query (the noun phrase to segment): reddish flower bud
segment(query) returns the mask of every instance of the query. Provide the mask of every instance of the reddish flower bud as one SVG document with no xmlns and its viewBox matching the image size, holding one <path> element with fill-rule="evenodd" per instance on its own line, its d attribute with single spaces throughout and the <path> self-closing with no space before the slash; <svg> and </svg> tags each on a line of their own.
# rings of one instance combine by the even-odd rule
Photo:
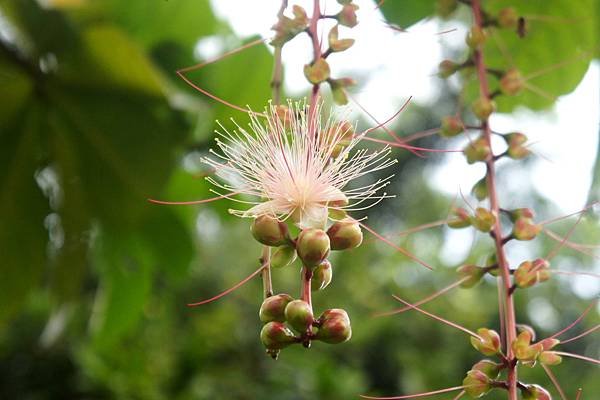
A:
<svg viewBox="0 0 600 400">
<path fill-rule="evenodd" d="M 363 235 L 359 223 L 355 220 L 351 218 L 347 218 L 336 222 L 328 229 L 327 234 L 330 240 L 332 250 L 344 250 L 357 247 L 362 243 Z"/>
<path fill-rule="evenodd" d="M 471 224 L 471 217 L 466 209 L 459 207 L 460 208 L 455 208 L 452 212 L 455 218 L 449 219 L 447 223 L 450 228 L 458 229 L 470 226 Z"/>
<path fill-rule="evenodd" d="M 541 340 L 539 343 L 542 347 L 544 351 L 550 350 L 560 343 L 560 340 L 553 338 L 548 338 Z"/>
<path fill-rule="evenodd" d="M 478 398 L 488 393 L 492 388 L 491 381 L 489 377 L 483 372 L 478 370 L 469 370 L 467 374 L 463 381 L 463 386 L 466 393 L 470 396 L 474 398 Z"/>
<path fill-rule="evenodd" d="M 272 246 L 280 246 L 289 242 L 289 234 L 287 224 L 284 222 L 280 221 L 273 217 L 268 215 L 262 215 L 254 219 L 250 229 L 253 236 L 257 241 L 265 245 Z"/>
<path fill-rule="evenodd" d="M 477 207 L 474 214 L 475 215 L 471 218 L 471 222 L 474 227 L 482 232 L 487 232 L 491 231 L 493 227 L 496 222 L 496 214 L 491 210 L 486 209 L 481 207 Z"/>
<path fill-rule="evenodd" d="M 514 132 L 504 136 L 504 138 L 508 146 L 507 154 L 511 158 L 516 160 L 524 158 L 531 154 L 531 151 L 524 146 L 524 145 L 528 140 L 527 136 L 522 133 L 518 132 Z"/>
<path fill-rule="evenodd" d="M 440 17 L 445 18 L 449 17 L 457 8 L 458 6 L 458 0 L 438 0 L 436 5 L 436 9 L 437 13 Z"/>
<path fill-rule="evenodd" d="M 307 331 L 312 324 L 314 320 L 312 309 L 309 304 L 302 300 L 293 300 L 287 304 L 285 311 L 285 315 L 286 321 L 292 328 L 298 332 L 303 333 Z"/>
<path fill-rule="evenodd" d="M 516 28 L 518 21 L 519 17 L 515 9 L 511 7 L 507 7 L 500 10 L 497 17 L 498 25 L 503 28 L 509 28 L 511 29 Z"/>
<path fill-rule="evenodd" d="M 440 135 L 444 137 L 452 137 L 457 135 L 464 131 L 464 125 L 462 121 L 458 118 L 454 116 L 446 116 L 442 118 L 442 122 L 440 131 Z"/>
<path fill-rule="evenodd" d="M 535 384 L 531 384 L 529 385 L 525 385 L 521 387 L 521 392 L 523 400 L 553 400 L 550 394 L 547 390 L 540 386 Z"/>
<path fill-rule="evenodd" d="M 467 159 L 467 162 L 470 164 L 481 161 L 485 161 L 492 155 L 491 149 L 486 139 L 482 136 L 467 144 L 467 146 L 462 150 Z"/>
<path fill-rule="evenodd" d="M 311 290 L 313 291 L 322 290 L 327 287 L 330 283 L 332 279 L 332 264 L 327 260 L 325 260 L 314 269 L 312 278 L 311 283 Z"/>
<path fill-rule="evenodd" d="M 485 328 L 481 328 L 477 330 L 477 334 L 481 339 L 472 336 L 470 339 L 471 343 L 475 349 L 479 351 L 483 354 L 487 356 L 491 356 L 496 354 L 500 352 L 501 348 L 501 344 L 500 337 L 496 331 Z"/>
<path fill-rule="evenodd" d="M 512 234 L 516 240 L 528 241 L 533 239 L 541 232 L 542 226 L 534 223 L 532 219 L 526 218 L 519 218 L 514 222 Z"/>
<path fill-rule="evenodd" d="M 535 216 L 535 214 L 533 210 L 529 208 L 520 208 L 518 209 L 514 209 L 509 211 L 509 216 L 512 222 L 514 222 L 518 219 L 523 218 L 533 219 Z"/>
<path fill-rule="evenodd" d="M 503 365 L 494 362 L 490 360 L 485 359 L 476 363 L 470 370 L 475 370 L 483 372 L 485 375 L 491 379 L 497 378 L 499 374 L 503 367 Z"/>
<path fill-rule="evenodd" d="M 264 323 L 274 321 L 281 322 L 285 322 L 285 309 L 288 303 L 294 299 L 290 295 L 286 294 L 278 294 L 269 297 L 264 300 L 260 308 L 259 315 L 260 320 Z"/>
<path fill-rule="evenodd" d="M 442 78 L 447 78 L 454 74 L 459 68 L 459 64 L 456 63 L 450 60 L 443 60 L 439 65 L 439 76 Z"/>
<path fill-rule="evenodd" d="M 335 25 L 330 31 L 328 35 L 329 48 L 330 48 L 332 52 L 339 52 L 344 51 L 351 47 L 354 44 L 355 40 L 350 38 L 346 39 L 339 39 L 338 36 L 339 34 L 338 29 L 338 25 Z"/>
<path fill-rule="evenodd" d="M 318 321 L 319 327 L 314 339 L 331 344 L 336 344 L 344 342 L 350 339 L 352 334 L 349 317 L 345 311 L 340 309 L 326 310 L 320 317 Z"/>
<path fill-rule="evenodd" d="M 475 265 L 462 265 L 457 270 L 459 276 L 469 278 L 463 282 L 459 285 L 464 288 L 470 288 L 474 286 L 479 283 L 481 279 L 484 275 L 486 271 L 485 269 Z"/>
<path fill-rule="evenodd" d="M 472 110 L 476 117 L 481 120 L 487 120 L 490 115 L 496 110 L 496 105 L 494 101 L 484 97 L 481 97 L 475 101 L 472 105 Z"/>
<path fill-rule="evenodd" d="M 512 96 L 517 94 L 521 92 L 525 86 L 525 80 L 519 70 L 512 68 L 507 70 L 500 80 L 499 84 L 501 92 L 506 95 Z"/>
<path fill-rule="evenodd" d="M 276 47 L 281 47 L 288 41 L 294 38 L 298 34 L 307 28 L 309 22 L 308 17 L 304 9 L 294 4 L 293 9 L 294 19 L 285 16 L 281 16 L 276 24 L 271 29 L 276 32 L 275 36 L 270 44 Z"/>
<path fill-rule="evenodd" d="M 296 250 L 300 258 L 307 267 L 316 267 L 329 255 L 330 249 L 330 240 L 326 232 L 322 230 L 313 228 L 309 228 L 302 231 L 298 237 L 296 244 Z"/>
<path fill-rule="evenodd" d="M 473 25 L 467 35 L 466 39 L 466 43 L 471 49 L 475 49 L 479 46 L 484 44 L 488 36 L 486 30 L 480 27 L 481 26 Z"/>
<path fill-rule="evenodd" d="M 278 350 L 286 347 L 291 344 L 298 342 L 298 341 L 293 332 L 283 323 L 274 321 L 266 324 L 263 327 L 260 334 L 261 341 L 266 348 L 272 350 Z"/>
<path fill-rule="evenodd" d="M 304 73 L 309 82 L 313 84 L 318 84 L 322 82 L 327 80 L 330 76 L 330 68 L 327 62 L 324 58 L 318 58 L 312 65 L 308 64 L 304 66 Z"/>
<path fill-rule="evenodd" d="M 560 364 L 562 361 L 562 357 L 555 352 L 553 351 L 543 351 L 538 357 L 538 359 L 542 364 L 551 366 Z"/>
<path fill-rule="evenodd" d="M 336 16 L 337 19 L 340 25 L 346 26 L 351 28 L 357 25 L 358 23 L 357 19 L 356 12 L 359 8 L 357 5 L 349 3 L 344 5 L 342 9 Z"/>
<path fill-rule="evenodd" d="M 515 284 L 521 288 L 526 288 L 545 281 L 549 279 L 550 275 L 549 268 L 549 263 L 545 260 L 541 259 L 537 259 L 533 261 L 525 261 L 521 263 L 514 273 Z"/>
<path fill-rule="evenodd" d="M 296 260 L 296 251 L 294 247 L 289 245 L 285 245 L 277 248 L 271 257 L 270 262 L 270 266 L 273 268 L 281 268 L 291 264 Z"/>
</svg>

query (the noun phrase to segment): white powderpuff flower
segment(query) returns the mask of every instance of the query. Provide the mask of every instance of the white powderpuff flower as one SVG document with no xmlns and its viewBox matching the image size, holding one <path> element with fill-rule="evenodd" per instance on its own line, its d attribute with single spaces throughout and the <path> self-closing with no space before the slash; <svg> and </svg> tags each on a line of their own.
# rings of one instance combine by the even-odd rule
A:
<svg viewBox="0 0 600 400">
<path fill-rule="evenodd" d="M 233 121 L 237 128 L 231 132 L 219 123 L 216 142 L 220 152 L 210 149 L 215 158 L 205 157 L 204 161 L 215 169 L 222 183 L 212 178 L 206 178 L 209 182 L 228 193 L 214 192 L 224 197 L 243 203 L 250 204 L 251 208 L 244 210 L 229 210 L 232 214 L 242 217 L 256 217 L 267 214 L 282 220 L 290 218 L 301 228 L 324 228 L 327 222 L 329 209 L 348 211 L 368 208 L 389 196 L 385 193 L 378 195 L 378 191 L 388 184 L 391 176 L 358 188 L 346 189 L 350 182 L 371 173 L 388 167 L 397 161 L 389 158 L 390 151 L 389 147 L 373 150 L 355 148 L 365 134 L 354 135 L 351 124 L 337 122 L 330 116 L 322 120 L 322 108 L 320 103 L 315 106 L 310 118 L 306 102 L 288 102 L 288 108 L 271 105 L 265 109 L 265 114 L 250 113 L 251 119 L 246 130 Z M 242 201 L 230 197 L 238 194 L 249 195 L 254 201 Z"/>
</svg>

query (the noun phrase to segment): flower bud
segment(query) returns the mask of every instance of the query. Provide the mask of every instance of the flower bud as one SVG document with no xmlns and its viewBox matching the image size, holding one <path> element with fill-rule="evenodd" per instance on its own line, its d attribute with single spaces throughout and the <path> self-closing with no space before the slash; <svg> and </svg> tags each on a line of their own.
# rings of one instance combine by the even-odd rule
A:
<svg viewBox="0 0 600 400">
<path fill-rule="evenodd" d="M 483 97 L 479 97 L 472 105 L 472 110 L 476 117 L 481 120 L 487 120 L 492 113 L 496 110 L 496 105 L 494 101 Z"/>
<path fill-rule="evenodd" d="M 521 92 L 525 86 L 525 80 L 519 70 L 512 68 L 507 70 L 500 80 L 499 84 L 501 92 L 506 95 L 512 96 L 517 94 Z"/>
<path fill-rule="evenodd" d="M 518 132 L 514 132 L 504 136 L 504 138 L 508 146 L 507 154 L 511 158 L 516 160 L 525 158 L 532 152 L 524 146 L 528 139 L 527 136 L 522 133 Z"/>
<path fill-rule="evenodd" d="M 439 65 L 439 76 L 442 78 L 447 78 L 454 74 L 456 72 L 457 72 L 460 66 L 456 63 L 450 60 L 443 60 Z"/>
<path fill-rule="evenodd" d="M 296 260 L 296 251 L 294 247 L 290 245 L 285 245 L 277 248 L 271 257 L 270 262 L 270 266 L 273 268 L 281 268 L 291 264 Z"/>
<path fill-rule="evenodd" d="M 314 269 L 312 278 L 311 283 L 311 290 L 313 291 L 322 290 L 327 287 L 330 283 L 332 279 L 332 264 L 327 260 L 325 260 Z"/>
<path fill-rule="evenodd" d="M 281 16 L 276 24 L 271 29 L 276 32 L 275 36 L 271 42 L 271 45 L 277 47 L 282 47 L 287 42 L 292 39 L 298 34 L 303 31 L 308 27 L 309 19 L 304 9 L 294 4 L 293 9 L 294 19 L 285 16 Z"/>
<path fill-rule="evenodd" d="M 356 13 L 359 7 L 357 5 L 349 3 L 344 5 L 341 11 L 336 15 L 336 19 L 338 20 L 339 24 L 348 27 L 352 28 L 358 24 Z"/>
<path fill-rule="evenodd" d="M 512 234 L 516 240 L 527 241 L 534 239 L 538 235 L 542 228 L 542 226 L 534 223 L 532 219 L 526 218 L 519 218 L 514 222 Z"/>
<path fill-rule="evenodd" d="M 327 80 L 330 76 L 330 68 L 328 62 L 323 58 L 318 58 L 312 65 L 308 64 L 304 66 L 304 74 L 310 83 L 314 84 L 318 84 Z"/>
<path fill-rule="evenodd" d="M 330 240 L 332 250 L 344 250 L 357 247 L 362 243 L 363 235 L 359 223 L 355 220 L 351 218 L 347 218 L 336 222 L 328 229 L 327 234 Z"/>
<path fill-rule="evenodd" d="M 501 344 L 500 337 L 496 331 L 485 328 L 481 328 L 477 330 L 477 334 L 481 339 L 472 336 L 470 339 L 471 343 L 476 350 L 487 356 L 491 356 L 496 354 L 500 352 L 501 348 Z"/>
<path fill-rule="evenodd" d="M 481 397 L 486 394 L 492 389 L 491 380 L 486 374 L 481 371 L 477 370 L 469 370 L 467 374 L 463 381 L 463 386 L 466 393 L 473 398 L 477 398 Z"/>
<path fill-rule="evenodd" d="M 280 246 L 289 242 L 289 235 L 288 228 L 286 223 L 278 220 L 274 217 L 264 214 L 254 219 L 250 229 L 253 236 L 257 241 L 265 245 L 272 246 Z"/>
<path fill-rule="evenodd" d="M 326 310 L 318 319 L 319 328 L 315 336 L 315 339 L 331 344 L 336 344 L 344 342 L 350 339 L 352 334 L 349 317 L 345 311 L 340 309 Z"/>
<path fill-rule="evenodd" d="M 491 149 L 486 139 L 482 136 L 467 144 L 468 145 L 462 150 L 467 159 L 467 162 L 470 164 L 481 161 L 485 161 L 492 155 Z"/>
<path fill-rule="evenodd" d="M 485 359 L 476 363 L 470 370 L 475 370 L 483 372 L 485 375 L 491 379 L 497 378 L 503 366 L 490 360 Z"/>
<path fill-rule="evenodd" d="M 535 384 L 525 385 L 521 386 L 521 392 L 523 400 L 553 400 L 550 394 L 547 390 L 540 386 Z"/>
<path fill-rule="evenodd" d="M 449 17 L 457 8 L 458 6 L 458 0 L 438 0 L 436 5 L 436 9 L 437 13 L 440 17 L 445 18 Z"/>
<path fill-rule="evenodd" d="M 466 43 L 471 49 L 475 49 L 479 46 L 484 44 L 487 38 L 487 32 L 482 28 L 475 25 L 471 27 L 471 28 L 466 38 Z"/>
<path fill-rule="evenodd" d="M 259 315 L 260 320 L 264 323 L 274 321 L 281 322 L 285 322 L 285 309 L 288 303 L 294 299 L 290 295 L 286 294 L 278 294 L 269 297 L 264 300 L 260 308 Z"/>
<path fill-rule="evenodd" d="M 303 333 L 307 331 L 313 323 L 314 319 L 312 309 L 310 305 L 306 302 L 302 300 L 293 300 L 286 305 L 285 312 L 285 318 L 287 322 L 292 328 L 298 332 Z"/>
<path fill-rule="evenodd" d="M 507 7 L 500 10 L 497 17 L 498 25 L 503 28 L 516 28 L 518 21 L 519 17 L 515 9 L 511 7 Z"/>
<path fill-rule="evenodd" d="M 330 239 L 326 232 L 322 230 L 313 228 L 309 228 L 302 231 L 298 237 L 296 245 L 296 250 L 300 258 L 305 265 L 309 267 L 316 267 L 329 255 L 330 249 Z"/>
<path fill-rule="evenodd" d="M 535 341 L 536 339 L 536 333 L 534 329 L 530 325 L 524 324 L 517 324 L 516 326 L 518 333 L 525 331 L 529 332 L 530 337 L 531 337 L 530 341 Z"/>
<path fill-rule="evenodd" d="M 333 98 L 335 103 L 339 105 L 344 105 L 348 103 L 348 97 L 345 88 L 347 87 L 356 85 L 356 81 L 354 79 L 345 77 L 347 78 L 331 79 L 326 80 L 330 86 L 332 92 Z"/>
<path fill-rule="evenodd" d="M 475 211 L 474 215 L 471 219 L 471 222 L 474 227 L 482 232 L 487 232 L 491 231 L 493 227 L 496 222 L 496 214 L 492 211 L 481 207 L 477 207 Z"/>
<path fill-rule="evenodd" d="M 542 364 L 551 366 L 560 364 L 562 361 L 562 357 L 555 352 L 553 351 L 543 351 L 538 357 L 538 359 Z"/>
<path fill-rule="evenodd" d="M 298 341 L 294 334 L 284 323 L 280 322 L 272 321 L 263 326 L 260 335 L 261 341 L 266 348 L 272 350 L 278 350 L 286 347 L 291 344 L 295 343 Z"/>
<path fill-rule="evenodd" d="M 533 210 L 529 208 L 520 208 L 518 209 L 514 209 L 509 211 L 509 217 L 512 222 L 514 222 L 518 219 L 523 218 L 533 219 L 535 216 L 535 214 Z"/>
<path fill-rule="evenodd" d="M 514 273 L 515 284 L 521 288 L 526 288 L 545 281 L 549 279 L 549 263 L 545 260 L 541 259 L 537 259 L 533 261 L 525 261 L 521 263 Z"/>
<path fill-rule="evenodd" d="M 514 354 L 517 359 L 524 365 L 532 367 L 535 363 L 539 354 L 540 354 L 542 350 L 542 346 L 539 344 L 531 344 L 532 336 L 529 331 L 525 330 L 525 331 L 520 332 L 516 339 L 512 342 L 511 346 Z"/>
<path fill-rule="evenodd" d="M 560 343 L 560 340 L 553 338 L 547 338 L 542 340 L 538 343 L 543 347 L 541 348 L 545 351 L 549 350 L 553 348 Z"/>
<path fill-rule="evenodd" d="M 464 126 L 460 118 L 453 116 L 446 116 L 442 118 L 442 122 L 440 131 L 440 135 L 444 137 L 452 137 L 457 135 L 464 131 Z"/>
<path fill-rule="evenodd" d="M 448 220 L 447 224 L 451 228 L 458 229 L 470 226 L 471 224 L 471 217 L 466 209 L 462 208 L 463 207 L 454 208 L 452 212 L 455 217 Z"/>
<path fill-rule="evenodd" d="M 484 177 L 481 179 L 473 186 L 472 191 L 473 195 L 477 198 L 477 200 L 481 201 L 485 200 L 488 196 L 487 180 L 486 177 Z"/>
<path fill-rule="evenodd" d="M 332 52 L 339 52 L 344 51 L 351 47 L 354 44 L 355 40 L 350 38 L 344 39 L 338 39 L 338 25 L 335 25 L 330 31 L 328 35 L 329 48 L 330 48 Z"/>
<path fill-rule="evenodd" d="M 481 279 L 484 275 L 486 271 L 485 269 L 475 265 L 462 265 L 457 270 L 458 274 L 463 278 L 468 278 L 460 284 L 461 287 L 466 288 L 470 288 L 476 285 Z"/>
</svg>

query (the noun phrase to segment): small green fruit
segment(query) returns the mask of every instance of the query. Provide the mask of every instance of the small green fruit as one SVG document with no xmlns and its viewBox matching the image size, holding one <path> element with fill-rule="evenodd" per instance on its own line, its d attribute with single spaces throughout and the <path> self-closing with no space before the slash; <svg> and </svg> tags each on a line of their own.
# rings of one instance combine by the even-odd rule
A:
<svg viewBox="0 0 600 400">
<path fill-rule="evenodd" d="M 331 344 L 336 344 L 344 342 L 350 339 L 352 335 L 350 320 L 346 312 L 340 309 L 326 310 L 318 319 L 319 328 L 315 336 L 315 339 Z"/>
<path fill-rule="evenodd" d="M 284 323 L 280 322 L 272 321 L 263 326 L 260 336 L 262 342 L 265 347 L 270 350 L 277 350 L 282 349 L 298 341 L 294 334 Z"/>
<path fill-rule="evenodd" d="M 346 218 L 343 220 L 335 222 L 328 230 L 327 235 L 329 236 L 331 248 L 333 250 L 344 250 L 357 247 L 362 243 L 363 235 L 359 223 L 355 220 L 351 218 Z"/>
<path fill-rule="evenodd" d="M 285 322 L 285 309 L 288 303 L 294 299 L 290 295 L 286 294 L 278 294 L 269 297 L 264 300 L 260 308 L 259 315 L 260 319 L 263 323 L 272 322 L 270 321 Z"/>
<path fill-rule="evenodd" d="M 330 239 L 326 232 L 322 230 L 313 228 L 309 228 L 302 231 L 298 237 L 296 244 L 296 250 L 300 258 L 305 265 L 313 268 L 317 266 L 329 255 L 330 249 Z"/>
<path fill-rule="evenodd" d="M 285 312 L 285 318 L 287 323 L 295 330 L 300 333 L 306 332 L 311 326 L 314 320 L 313 313 L 311 308 L 309 304 L 302 300 L 293 300 L 286 305 Z"/>
<path fill-rule="evenodd" d="M 253 236 L 258 242 L 268 246 L 280 246 L 288 243 L 289 239 L 289 235 L 288 228 L 286 223 L 278 220 L 274 217 L 267 215 L 262 215 L 254 219 L 250 229 Z"/>
</svg>

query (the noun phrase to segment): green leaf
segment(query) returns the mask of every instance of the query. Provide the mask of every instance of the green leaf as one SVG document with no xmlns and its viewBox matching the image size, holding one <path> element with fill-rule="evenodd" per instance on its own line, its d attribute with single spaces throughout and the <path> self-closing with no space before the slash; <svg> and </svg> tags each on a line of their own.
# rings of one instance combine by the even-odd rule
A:
<svg viewBox="0 0 600 400">
<path fill-rule="evenodd" d="M 4 101 L 0 107 L 0 124 L 5 123 L 12 118 L 15 114 L 21 110 L 30 96 L 33 88 L 32 83 L 28 75 L 5 60 L 3 58 L 4 53 L 0 53 L 0 98 L 5 99 L 10 99 L 10 101 Z"/>
<path fill-rule="evenodd" d="M 423 19 L 434 15 L 437 1 L 435 0 L 389 0 L 384 2 L 380 8 L 387 21 L 397 25 L 401 28 L 406 28 L 418 22 Z"/>
</svg>

